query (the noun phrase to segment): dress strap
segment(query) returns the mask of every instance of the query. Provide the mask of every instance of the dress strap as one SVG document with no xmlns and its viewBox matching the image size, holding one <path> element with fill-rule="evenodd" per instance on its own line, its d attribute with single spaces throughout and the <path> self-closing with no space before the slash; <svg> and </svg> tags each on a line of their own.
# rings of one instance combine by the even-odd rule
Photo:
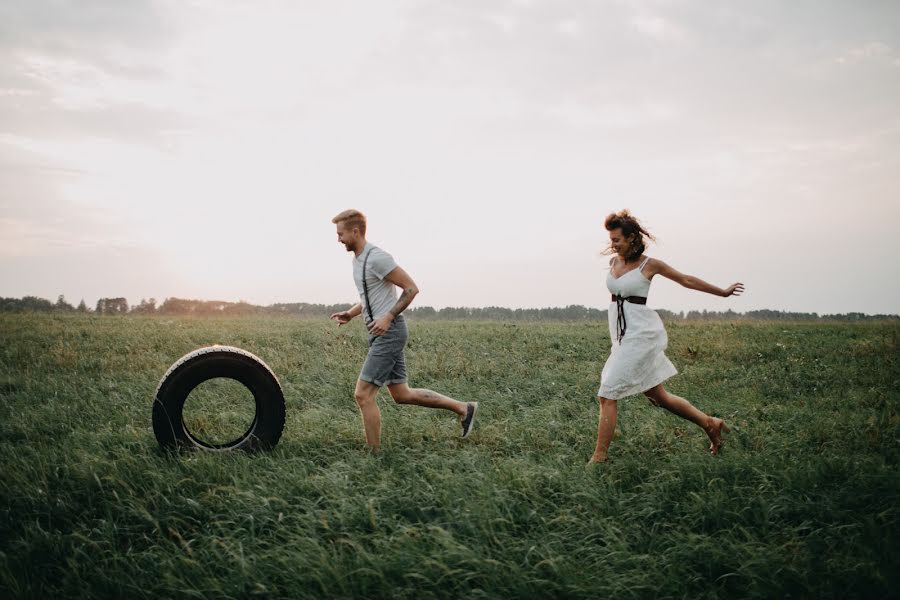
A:
<svg viewBox="0 0 900 600">
<path fill-rule="evenodd" d="M 641 271 L 650 259 L 649 255 L 641 264 L 638 269 L 640 271 Z"/>
</svg>

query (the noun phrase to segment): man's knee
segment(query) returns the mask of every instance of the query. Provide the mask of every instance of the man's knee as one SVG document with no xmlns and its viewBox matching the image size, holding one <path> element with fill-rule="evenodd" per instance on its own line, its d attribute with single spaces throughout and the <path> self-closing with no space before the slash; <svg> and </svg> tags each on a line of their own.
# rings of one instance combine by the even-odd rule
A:
<svg viewBox="0 0 900 600">
<path fill-rule="evenodd" d="M 377 392 L 377 388 L 374 390 L 356 388 L 354 396 L 356 403 L 362 408 L 374 403 Z"/>
<path fill-rule="evenodd" d="M 398 404 L 407 404 L 412 402 L 415 398 L 415 392 L 407 386 L 389 387 L 389 391 L 394 401 Z"/>
</svg>

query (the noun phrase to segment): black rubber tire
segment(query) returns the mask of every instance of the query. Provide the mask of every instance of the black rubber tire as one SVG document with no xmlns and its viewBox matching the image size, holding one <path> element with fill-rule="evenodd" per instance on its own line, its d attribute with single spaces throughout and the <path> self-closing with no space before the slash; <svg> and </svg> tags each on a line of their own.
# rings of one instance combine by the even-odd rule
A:
<svg viewBox="0 0 900 600">
<path fill-rule="evenodd" d="M 158 385 L 153 403 L 152 418 L 154 432 L 159 445 L 165 449 L 181 448 L 214 451 L 242 450 L 247 451 L 270 450 L 276 445 L 283 431 L 285 419 L 285 403 L 282 389 L 274 373 L 263 361 L 251 353 L 236 347 L 214 345 L 198 349 L 184 356 L 173 364 L 165 374 Z M 190 394 L 199 384 L 214 378 L 225 378 L 235 380 L 247 387 L 254 397 L 256 410 L 253 422 L 242 436 L 223 444 L 211 444 L 197 438 L 184 426 L 183 415 L 184 403 Z"/>
</svg>

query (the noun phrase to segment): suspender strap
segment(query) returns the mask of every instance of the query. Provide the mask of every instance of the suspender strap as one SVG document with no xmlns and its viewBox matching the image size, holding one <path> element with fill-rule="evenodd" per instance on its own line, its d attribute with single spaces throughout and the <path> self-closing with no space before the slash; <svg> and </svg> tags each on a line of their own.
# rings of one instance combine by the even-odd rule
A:
<svg viewBox="0 0 900 600">
<path fill-rule="evenodd" d="M 370 321 L 374 321 L 372 310 L 370 304 L 368 289 L 366 278 L 366 268 L 368 259 L 372 249 L 370 249 L 365 255 L 362 271 L 362 278 L 366 308 Z"/>
</svg>

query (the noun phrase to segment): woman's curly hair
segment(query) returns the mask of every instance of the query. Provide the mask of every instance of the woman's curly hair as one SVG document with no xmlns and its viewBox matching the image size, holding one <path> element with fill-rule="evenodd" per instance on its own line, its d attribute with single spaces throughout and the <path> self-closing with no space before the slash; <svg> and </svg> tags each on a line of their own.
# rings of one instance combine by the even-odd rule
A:
<svg viewBox="0 0 900 600">
<path fill-rule="evenodd" d="M 627 239 L 633 235 L 629 250 L 626 256 L 626 262 L 634 260 L 641 256 L 645 249 L 645 238 L 651 240 L 655 241 L 655 239 L 626 208 L 616 213 L 612 213 L 607 216 L 604 223 L 607 231 L 611 231 L 617 229 L 621 229 L 623 236 Z M 610 245 L 604 253 L 609 254 L 615 253 Z"/>
</svg>

